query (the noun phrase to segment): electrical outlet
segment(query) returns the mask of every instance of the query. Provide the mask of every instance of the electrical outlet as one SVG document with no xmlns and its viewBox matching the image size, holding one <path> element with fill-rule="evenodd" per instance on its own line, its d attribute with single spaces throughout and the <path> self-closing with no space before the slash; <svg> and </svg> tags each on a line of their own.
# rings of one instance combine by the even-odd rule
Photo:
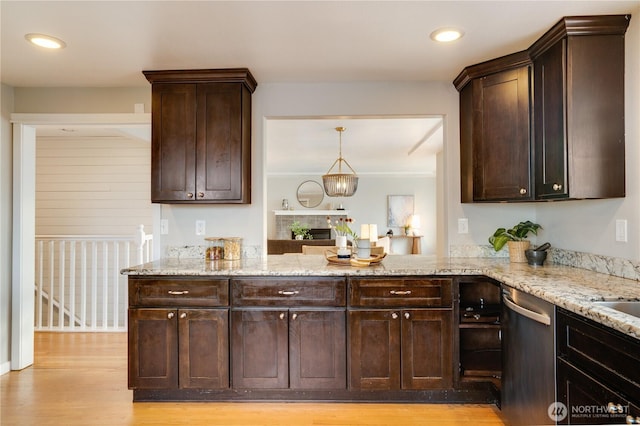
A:
<svg viewBox="0 0 640 426">
<path fill-rule="evenodd" d="M 458 221 L 458 233 L 461 234 L 468 234 L 469 230 L 468 225 L 468 218 L 459 218 Z"/>
<path fill-rule="evenodd" d="M 615 229 L 616 235 L 615 233 L 616 242 L 627 242 L 627 220 L 623 219 L 619 220 L 616 220 L 616 231 Z"/>
<path fill-rule="evenodd" d="M 205 230 L 206 222 L 203 220 L 196 220 L 195 227 L 195 231 L 197 236 L 205 235 Z"/>
<path fill-rule="evenodd" d="M 169 228 L 168 219 L 161 219 L 160 224 L 160 234 L 163 235 L 167 235 L 169 232 Z"/>
</svg>

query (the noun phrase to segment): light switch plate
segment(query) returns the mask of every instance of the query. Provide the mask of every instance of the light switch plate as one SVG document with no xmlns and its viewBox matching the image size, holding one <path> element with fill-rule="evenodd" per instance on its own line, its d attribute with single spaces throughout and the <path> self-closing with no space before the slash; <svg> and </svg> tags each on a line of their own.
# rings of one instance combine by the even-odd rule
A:
<svg viewBox="0 0 640 426">
<path fill-rule="evenodd" d="M 169 232 L 168 228 L 169 224 L 168 223 L 168 219 L 161 219 L 160 224 L 160 234 L 163 235 L 167 235 Z"/>
<path fill-rule="evenodd" d="M 616 242 L 627 242 L 628 239 L 627 234 L 627 220 L 623 219 L 618 219 L 620 220 L 616 220 L 616 233 L 615 238 L 616 236 Z"/>
<path fill-rule="evenodd" d="M 461 234 L 466 234 L 469 232 L 468 223 L 468 218 L 459 218 L 458 221 L 458 233 Z"/>
<path fill-rule="evenodd" d="M 197 236 L 205 235 L 205 230 L 206 222 L 203 220 L 196 220 L 195 226 L 196 232 L 195 230 Z"/>
</svg>

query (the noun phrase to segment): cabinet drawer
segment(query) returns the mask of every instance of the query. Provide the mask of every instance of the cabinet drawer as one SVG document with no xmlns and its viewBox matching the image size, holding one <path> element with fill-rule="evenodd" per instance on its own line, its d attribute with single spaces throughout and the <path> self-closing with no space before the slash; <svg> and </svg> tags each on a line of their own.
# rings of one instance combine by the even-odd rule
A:
<svg viewBox="0 0 640 426">
<path fill-rule="evenodd" d="M 640 363 L 640 341 L 639 341 L 577 315 L 563 311 L 559 311 L 557 323 L 558 356 L 567 362 L 591 374 L 628 398 L 630 402 L 640 405 L 640 371 L 638 367 Z"/>
<path fill-rule="evenodd" d="M 292 277 L 280 277 L 278 278 L 252 278 L 232 279 L 232 296 L 234 305 L 243 306 L 298 306 L 302 304 L 306 306 L 346 306 L 346 280 L 342 278 L 322 278 L 312 277 L 308 278 Z"/>
<path fill-rule="evenodd" d="M 129 278 L 129 306 L 180 307 L 200 307 L 229 306 L 229 284 L 228 279 L 196 279 L 190 278 L 184 279 L 174 278 L 161 278 L 145 279 Z"/>
<path fill-rule="evenodd" d="M 354 278 L 350 280 L 350 306 L 413 307 L 452 307 L 452 280 L 448 278 L 397 278 Z"/>
</svg>

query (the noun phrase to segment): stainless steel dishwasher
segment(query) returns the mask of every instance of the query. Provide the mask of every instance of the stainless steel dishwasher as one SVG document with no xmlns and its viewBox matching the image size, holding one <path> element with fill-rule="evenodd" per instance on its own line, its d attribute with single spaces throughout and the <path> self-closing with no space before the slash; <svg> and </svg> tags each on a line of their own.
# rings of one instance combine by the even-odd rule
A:
<svg viewBox="0 0 640 426">
<path fill-rule="evenodd" d="M 555 308 L 552 304 L 520 291 L 503 285 L 502 337 L 503 353 L 503 366 L 501 400 L 501 408 L 505 419 L 509 425 L 541 425 L 556 424 L 548 412 L 549 406 L 556 401 L 555 352 Z"/>
</svg>

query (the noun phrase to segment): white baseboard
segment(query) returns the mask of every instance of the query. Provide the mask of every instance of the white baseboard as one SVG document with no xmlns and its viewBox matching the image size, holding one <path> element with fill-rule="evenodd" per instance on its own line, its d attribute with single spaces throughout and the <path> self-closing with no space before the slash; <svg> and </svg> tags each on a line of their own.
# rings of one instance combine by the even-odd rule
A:
<svg viewBox="0 0 640 426">
<path fill-rule="evenodd" d="M 11 364 L 10 361 L 7 361 L 7 362 L 0 364 L 0 375 L 3 375 L 9 372 Z"/>
</svg>

